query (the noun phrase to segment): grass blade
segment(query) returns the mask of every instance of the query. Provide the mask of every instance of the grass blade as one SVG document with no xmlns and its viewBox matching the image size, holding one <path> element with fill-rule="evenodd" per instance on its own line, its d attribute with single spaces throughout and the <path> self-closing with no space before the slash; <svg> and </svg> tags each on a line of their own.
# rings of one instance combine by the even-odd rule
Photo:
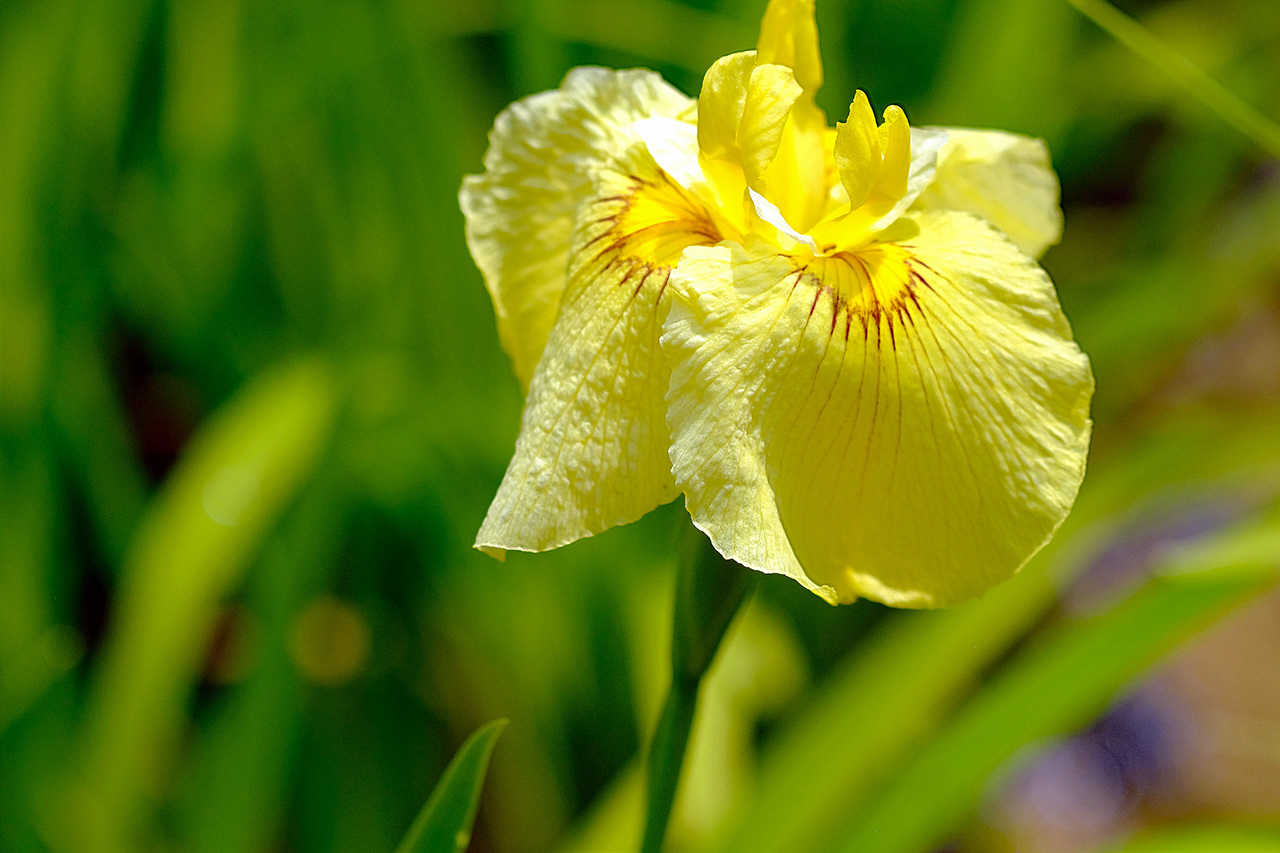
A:
<svg viewBox="0 0 1280 853">
<path fill-rule="evenodd" d="M 1273 518 L 1232 531 L 1164 562 L 1158 574 L 1128 599 L 1105 613 L 1062 623 L 1014 659 L 917 754 L 880 788 L 875 798 L 849 821 L 835 850 L 898 853 L 932 850 L 942 844 L 974 806 L 990 773 L 1024 745 L 1072 731 L 1096 716 L 1135 677 L 1170 649 L 1239 604 L 1274 585 L 1279 557 L 1274 547 L 1280 532 L 1280 522 Z"/>
<path fill-rule="evenodd" d="M 1280 125 L 1237 96 L 1202 69 L 1156 36 L 1139 22 L 1121 12 L 1105 0 L 1066 0 L 1076 9 L 1139 57 L 1166 75 L 1174 82 L 1220 117 L 1273 156 L 1280 158 Z"/>
<path fill-rule="evenodd" d="M 453 758 L 398 849 L 396 853 L 460 853 L 467 848 L 489 759 L 497 739 L 508 723 L 504 718 L 488 723 L 469 737 Z"/>
</svg>

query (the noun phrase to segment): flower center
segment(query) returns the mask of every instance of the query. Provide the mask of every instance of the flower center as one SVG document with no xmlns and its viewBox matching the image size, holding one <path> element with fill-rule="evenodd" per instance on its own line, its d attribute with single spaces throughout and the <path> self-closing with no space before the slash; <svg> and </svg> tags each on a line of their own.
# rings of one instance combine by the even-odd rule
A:
<svg viewBox="0 0 1280 853">
<path fill-rule="evenodd" d="M 836 312 L 843 311 L 849 320 L 860 319 L 864 329 L 886 319 L 891 330 L 909 321 L 918 288 L 929 286 L 909 248 L 900 244 L 881 243 L 855 251 L 839 252 L 829 256 L 802 260 L 795 258 L 799 268 L 821 289 L 828 289 L 833 294 Z"/>
</svg>

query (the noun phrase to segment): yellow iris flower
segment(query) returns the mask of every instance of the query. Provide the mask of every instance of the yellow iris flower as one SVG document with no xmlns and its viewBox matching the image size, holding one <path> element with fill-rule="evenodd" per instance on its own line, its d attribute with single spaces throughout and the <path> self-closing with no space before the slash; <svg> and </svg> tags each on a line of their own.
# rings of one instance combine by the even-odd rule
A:
<svg viewBox="0 0 1280 853">
<path fill-rule="evenodd" d="M 788 575 L 834 604 L 862 596 L 905 607 L 944 607 L 971 597 L 1015 573 L 1051 536 L 1073 504 L 1086 465 L 1093 379 L 1037 257 L 1061 234 L 1058 186 L 1042 141 L 997 131 L 917 129 L 892 105 L 878 122 L 863 92 L 857 92 L 846 121 L 831 129 L 813 97 L 823 79 L 812 0 L 771 0 L 756 50 L 723 57 L 709 69 L 696 103 L 647 70 L 574 69 L 559 89 L 522 99 L 497 117 L 482 175 L 466 177 L 461 193 L 468 243 L 493 298 L 501 339 L 528 394 L 514 456 L 478 535 L 476 546 L 500 558 L 507 550 L 544 551 L 628 522 L 683 493 L 693 521 L 723 555 L 753 569 Z"/>
</svg>

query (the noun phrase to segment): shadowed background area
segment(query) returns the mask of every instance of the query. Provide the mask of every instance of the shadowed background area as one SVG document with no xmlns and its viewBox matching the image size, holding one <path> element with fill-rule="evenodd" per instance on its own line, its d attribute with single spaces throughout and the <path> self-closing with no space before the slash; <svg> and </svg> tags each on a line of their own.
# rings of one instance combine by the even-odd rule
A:
<svg viewBox="0 0 1280 853">
<path fill-rule="evenodd" d="M 492 118 L 512 99 L 555 86 L 572 65 L 650 66 L 691 95 L 716 57 L 753 46 L 765 0 L 331 0 L 9 0 L 0 12 L 0 850 L 385 851 L 395 847 L 459 742 L 487 719 L 511 718 L 493 757 L 472 849 L 501 853 L 629 847 L 639 820 L 637 760 L 663 692 L 678 502 L 632 525 L 549 554 L 492 561 L 469 547 L 511 453 L 522 407 L 482 282 L 467 253 L 456 195 L 463 174 L 478 171 Z M 1062 180 L 1067 233 L 1044 260 L 1097 378 L 1095 443 L 1081 501 L 1053 544 L 1014 581 L 951 613 L 901 613 L 868 603 L 833 609 L 787 580 L 769 577 L 728 643 L 709 689 L 671 845 L 678 851 L 835 850 L 1072 853 L 1095 850 L 1280 850 L 1280 598 L 1271 592 L 1280 558 L 1280 162 L 1061 0 L 819 0 L 818 17 L 828 78 L 818 100 L 834 122 L 860 87 L 878 108 L 901 103 L 915 124 L 997 127 L 1045 137 Z M 1280 15 L 1273 0 L 1129 0 L 1118 5 L 1265 115 L 1280 116 Z"/>
</svg>

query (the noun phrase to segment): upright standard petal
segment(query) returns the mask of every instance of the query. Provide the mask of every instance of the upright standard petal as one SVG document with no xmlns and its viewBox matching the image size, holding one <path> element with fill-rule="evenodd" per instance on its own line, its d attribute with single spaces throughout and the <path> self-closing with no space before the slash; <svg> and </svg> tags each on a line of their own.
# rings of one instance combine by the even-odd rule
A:
<svg viewBox="0 0 1280 853">
<path fill-rule="evenodd" d="M 1061 238 L 1063 224 L 1058 181 L 1052 169 L 1048 149 L 1042 140 L 1000 131 L 947 128 L 947 141 L 939 153 L 937 171 L 932 183 L 916 201 L 916 209 L 965 211 L 980 216 L 1001 229 L 1024 252 L 1037 259 Z"/>
<path fill-rule="evenodd" d="M 659 169 L 642 144 L 613 166 L 597 172 L 589 201 L 580 209 L 567 287 L 543 354 L 532 377 L 514 455 L 477 538 L 476 546 L 499 557 L 506 550 L 544 551 L 636 519 L 678 494 L 670 471 L 664 397 L 670 372 L 657 344 L 671 295 L 667 283 L 673 267 L 686 246 L 715 244 L 722 238 L 705 207 Z"/>
<path fill-rule="evenodd" d="M 494 302 L 500 339 L 523 386 L 527 388 L 552 327 L 566 281 L 571 236 L 578 207 L 590 196 L 592 172 L 622 154 L 640 138 L 634 126 L 638 120 L 656 117 L 676 118 L 692 111 L 692 101 L 650 71 L 579 68 L 571 71 L 559 89 L 534 95 L 513 104 L 499 115 L 491 132 L 484 174 L 466 177 L 459 197 L 467 222 L 466 239 Z"/>
<path fill-rule="evenodd" d="M 771 0 L 763 17 L 757 49 L 760 62 L 783 65 L 793 70 L 797 81 L 811 97 L 823 83 L 823 74 L 813 0 Z"/>
<path fill-rule="evenodd" d="M 1090 429 L 1088 406 L 1093 384 L 1087 360 L 1074 343 L 1046 274 L 999 233 L 975 217 L 957 213 L 916 214 L 917 233 L 904 243 L 874 244 L 856 252 L 802 259 L 727 245 L 688 249 L 671 282 L 680 293 L 667 319 L 661 344 L 673 367 L 667 407 L 673 471 L 695 522 L 723 554 L 758 570 L 788 574 L 833 602 L 868 597 L 899 606 L 930 607 L 959 603 L 1010 576 L 1047 541 L 1069 510 L 1082 477 Z"/>
</svg>

